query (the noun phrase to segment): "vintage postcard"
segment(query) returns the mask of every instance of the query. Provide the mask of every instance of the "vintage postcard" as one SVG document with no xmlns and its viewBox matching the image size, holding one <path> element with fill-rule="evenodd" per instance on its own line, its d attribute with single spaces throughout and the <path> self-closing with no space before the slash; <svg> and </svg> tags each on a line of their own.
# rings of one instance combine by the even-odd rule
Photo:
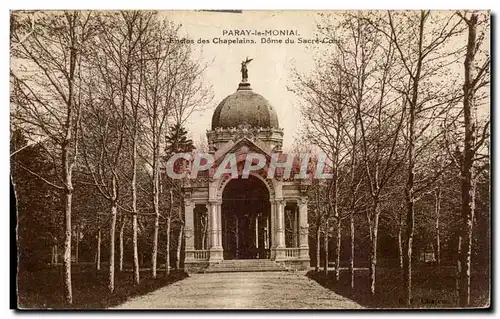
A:
<svg viewBox="0 0 500 319">
<path fill-rule="evenodd" d="M 10 154 L 11 190 L 16 200 L 11 217 L 18 223 L 10 229 L 17 237 L 17 309 L 332 309 L 384 309 L 491 308 L 490 103 L 490 11 L 238 11 L 14 11 L 10 13 Z"/>
</svg>

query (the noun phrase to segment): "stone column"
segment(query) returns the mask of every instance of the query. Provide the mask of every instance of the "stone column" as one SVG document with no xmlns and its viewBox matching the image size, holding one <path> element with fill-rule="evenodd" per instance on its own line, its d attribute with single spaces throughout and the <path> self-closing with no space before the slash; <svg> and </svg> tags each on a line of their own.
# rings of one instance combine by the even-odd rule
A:
<svg viewBox="0 0 500 319">
<path fill-rule="evenodd" d="M 275 203 L 274 199 L 270 199 L 270 223 L 269 238 L 271 243 L 270 248 L 270 256 L 272 260 L 274 260 L 276 256 L 276 237 L 277 239 L 276 233 L 276 229 L 277 229 L 276 225 L 277 217 L 276 219 L 275 207 Z"/>
<path fill-rule="evenodd" d="M 291 206 L 294 208 L 291 210 L 293 223 L 292 243 L 292 247 L 296 248 L 297 246 L 298 248 L 298 238 L 299 234 L 298 229 L 298 216 L 297 207 L 295 206 Z"/>
<path fill-rule="evenodd" d="M 222 242 L 222 228 L 221 207 L 221 203 L 219 200 L 216 204 L 216 210 L 217 216 L 216 214 L 217 230 L 217 247 L 221 249 L 223 249 Z"/>
<path fill-rule="evenodd" d="M 257 250 L 259 247 L 259 225 L 258 214 L 255 218 L 255 243 Z"/>
<path fill-rule="evenodd" d="M 206 240 L 207 244 L 206 248 L 209 249 L 212 247 L 212 222 L 211 211 L 211 207 L 210 203 L 206 203 L 205 205 L 207 210 L 207 227 Z"/>
<path fill-rule="evenodd" d="M 185 226 L 184 230 L 185 244 L 185 262 L 194 261 L 194 257 L 193 252 L 195 243 L 194 242 L 195 237 L 194 226 L 194 213 L 195 203 L 190 200 L 184 200 L 185 214 Z"/>
<path fill-rule="evenodd" d="M 270 241 L 269 237 L 270 231 L 270 227 L 269 218 L 266 218 L 265 223 L 265 230 L 266 228 L 264 243 L 265 247 L 263 248 L 268 249 L 269 249 L 270 244 L 269 246 Z"/>
<path fill-rule="evenodd" d="M 300 229 L 299 246 L 299 259 L 306 261 L 309 261 L 309 258 L 308 233 L 309 227 L 308 222 L 307 199 L 303 197 L 297 201 L 299 212 L 299 225 Z"/>
<path fill-rule="evenodd" d="M 208 206 L 208 210 L 211 229 L 210 230 L 210 240 L 211 238 L 210 247 L 210 253 L 209 262 L 218 262 L 222 260 L 222 251 L 221 242 L 219 239 L 219 234 L 221 234 L 221 230 L 219 210 L 220 202 L 215 200 L 210 200 Z"/>
<path fill-rule="evenodd" d="M 276 250 L 276 260 L 285 260 L 285 235 L 284 212 L 284 207 L 286 203 L 284 200 L 280 199 L 276 201 L 276 225 L 277 223 L 276 236 L 277 241 Z"/>
</svg>

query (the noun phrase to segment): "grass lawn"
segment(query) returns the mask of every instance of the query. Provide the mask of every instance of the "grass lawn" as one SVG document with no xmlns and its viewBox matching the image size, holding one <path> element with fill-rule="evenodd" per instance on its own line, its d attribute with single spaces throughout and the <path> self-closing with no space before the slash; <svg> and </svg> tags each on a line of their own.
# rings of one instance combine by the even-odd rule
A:
<svg viewBox="0 0 500 319">
<path fill-rule="evenodd" d="M 336 283 L 334 271 L 330 271 L 327 277 L 321 270 L 318 274 L 313 270 L 307 273 L 308 277 L 316 281 L 325 287 L 341 295 L 351 299 L 366 307 L 373 308 L 404 308 L 403 295 L 402 275 L 399 268 L 378 268 L 376 275 L 376 294 L 373 298 L 369 291 L 369 273 L 367 269 L 355 271 L 355 288 L 351 292 L 348 270 L 341 269 L 339 284 Z M 412 307 L 419 308 L 454 308 L 458 306 L 455 290 L 455 267 L 422 266 L 414 270 L 412 274 L 412 288 L 413 296 Z M 489 274 L 485 272 L 478 272 L 472 274 L 471 285 L 471 307 L 489 308 L 490 284 Z"/>
<path fill-rule="evenodd" d="M 141 270 L 141 283 L 137 286 L 133 286 L 133 273 L 129 271 L 122 272 L 116 271 L 115 276 L 115 291 L 112 295 L 107 291 L 108 275 L 106 268 L 97 272 L 90 267 L 76 267 L 72 274 L 73 292 L 73 305 L 69 306 L 65 304 L 63 293 L 62 266 L 58 266 L 30 272 L 21 270 L 18 274 L 18 308 L 23 309 L 76 309 L 80 308 L 93 309 L 101 309 L 117 305 L 131 297 L 145 294 L 185 278 L 188 276 L 185 272 L 173 270 L 169 277 L 165 276 L 164 271 L 160 270 L 155 281 L 151 277 L 150 270 Z"/>
</svg>

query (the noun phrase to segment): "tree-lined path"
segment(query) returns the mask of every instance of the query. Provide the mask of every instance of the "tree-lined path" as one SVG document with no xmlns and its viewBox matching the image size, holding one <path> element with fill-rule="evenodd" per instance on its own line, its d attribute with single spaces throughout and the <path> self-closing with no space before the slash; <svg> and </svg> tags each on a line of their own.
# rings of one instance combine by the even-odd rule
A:
<svg viewBox="0 0 500 319">
<path fill-rule="evenodd" d="M 303 273 L 281 272 L 244 272 L 236 273 L 191 274 L 189 278 L 157 290 L 149 294 L 131 299 L 115 309 L 167 309 L 172 308 L 183 309 L 202 309 L 206 308 L 227 309 L 344 309 L 363 308 L 353 301 L 334 293 L 308 278 Z"/>
</svg>

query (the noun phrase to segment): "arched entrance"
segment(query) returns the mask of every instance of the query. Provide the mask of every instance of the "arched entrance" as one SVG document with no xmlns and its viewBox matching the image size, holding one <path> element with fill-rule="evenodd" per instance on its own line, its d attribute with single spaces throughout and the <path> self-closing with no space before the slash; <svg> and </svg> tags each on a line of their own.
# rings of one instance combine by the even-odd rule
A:
<svg viewBox="0 0 500 319">
<path fill-rule="evenodd" d="M 234 179 L 228 182 L 223 191 L 222 198 L 222 240 L 224 252 L 224 259 L 256 259 L 269 258 L 271 245 L 270 226 L 271 221 L 270 216 L 270 201 L 269 192 L 265 184 L 258 178 L 250 175 L 248 179 Z"/>
</svg>

